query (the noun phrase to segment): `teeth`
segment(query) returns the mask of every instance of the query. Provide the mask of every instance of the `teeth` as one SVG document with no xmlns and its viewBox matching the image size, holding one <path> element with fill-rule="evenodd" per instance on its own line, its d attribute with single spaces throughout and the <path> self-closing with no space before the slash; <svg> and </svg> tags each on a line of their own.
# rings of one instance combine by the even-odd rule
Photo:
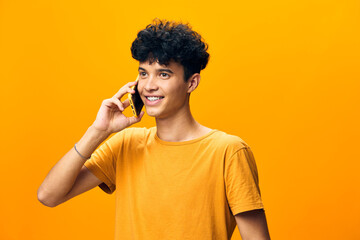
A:
<svg viewBox="0 0 360 240">
<path fill-rule="evenodd" d="M 160 99 L 163 97 L 148 97 L 146 98 L 150 101 L 155 101 Z"/>
</svg>

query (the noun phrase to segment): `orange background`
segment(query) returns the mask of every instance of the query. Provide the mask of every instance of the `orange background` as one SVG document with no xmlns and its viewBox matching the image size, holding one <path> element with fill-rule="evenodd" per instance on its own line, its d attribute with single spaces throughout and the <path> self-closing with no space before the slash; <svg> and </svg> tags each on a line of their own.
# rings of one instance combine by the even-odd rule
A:
<svg viewBox="0 0 360 240">
<path fill-rule="evenodd" d="M 192 113 L 200 123 L 241 137 L 251 146 L 257 161 L 261 189 L 272 239 L 360 239 L 359 143 L 360 133 L 359 95 L 360 91 L 360 1 L 287 1 L 283 0 L 199 2 L 195 1 L 103 1 L 29 1 L 1 0 L 0 4 L 1 154 L 0 179 L 2 183 L 0 211 L 0 239 L 12 240 L 73 239 L 113 239 L 115 206 L 114 195 L 107 195 L 97 188 L 83 194 L 55 208 L 48 208 L 38 202 L 36 192 L 49 170 L 81 137 L 94 120 L 103 99 L 113 96 L 121 86 L 135 78 L 137 73 L 137 62 L 131 58 L 130 46 L 137 33 L 156 17 L 189 22 L 209 44 L 210 62 L 202 74 L 201 84 L 191 98 Z M 135 126 L 153 126 L 155 121 L 147 116 Z M 236 228 L 232 239 L 241 239 Z"/>
</svg>

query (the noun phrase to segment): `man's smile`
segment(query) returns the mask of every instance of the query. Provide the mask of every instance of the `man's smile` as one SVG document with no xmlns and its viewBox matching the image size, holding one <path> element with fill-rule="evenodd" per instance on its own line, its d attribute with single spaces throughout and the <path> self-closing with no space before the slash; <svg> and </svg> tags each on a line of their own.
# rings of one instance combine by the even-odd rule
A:
<svg viewBox="0 0 360 240">
<path fill-rule="evenodd" d="M 155 95 L 149 95 L 145 96 L 145 105 L 150 106 L 156 105 L 157 104 L 163 100 L 161 99 L 165 99 L 164 98 L 163 96 Z"/>
<path fill-rule="evenodd" d="M 159 96 L 146 96 L 146 99 L 150 101 L 155 101 L 163 98 L 165 97 Z"/>
</svg>

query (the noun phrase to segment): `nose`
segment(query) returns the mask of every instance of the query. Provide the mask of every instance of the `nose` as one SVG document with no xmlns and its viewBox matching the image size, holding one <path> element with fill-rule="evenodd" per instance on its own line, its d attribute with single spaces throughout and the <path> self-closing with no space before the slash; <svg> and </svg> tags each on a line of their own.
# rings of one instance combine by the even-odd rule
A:
<svg viewBox="0 0 360 240">
<path fill-rule="evenodd" d="M 144 84 L 143 82 L 144 89 L 148 92 L 150 92 L 158 90 L 157 79 L 153 76 L 151 74 L 148 78 L 144 79 Z"/>
</svg>

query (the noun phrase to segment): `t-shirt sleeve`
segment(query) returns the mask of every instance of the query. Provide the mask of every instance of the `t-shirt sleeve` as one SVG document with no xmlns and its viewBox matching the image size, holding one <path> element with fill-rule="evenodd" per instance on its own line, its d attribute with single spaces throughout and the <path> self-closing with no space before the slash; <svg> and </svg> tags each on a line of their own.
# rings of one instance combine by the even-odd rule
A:
<svg viewBox="0 0 360 240">
<path fill-rule="evenodd" d="M 113 193 L 116 188 L 116 161 L 117 155 L 119 148 L 119 141 L 121 141 L 119 133 L 117 133 L 109 139 L 102 143 L 102 145 L 93 152 L 90 159 L 86 161 L 84 165 L 98 178 L 103 182 L 99 186 L 103 191 L 109 194 Z"/>
<path fill-rule="evenodd" d="M 248 146 L 240 149 L 236 151 L 225 160 L 225 171 L 224 176 L 226 191 L 227 199 L 231 210 L 234 216 L 239 213 L 256 209 L 264 209 L 263 205 L 260 192 L 257 168 L 255 160 L 251 150 Z"/>
</svg>

